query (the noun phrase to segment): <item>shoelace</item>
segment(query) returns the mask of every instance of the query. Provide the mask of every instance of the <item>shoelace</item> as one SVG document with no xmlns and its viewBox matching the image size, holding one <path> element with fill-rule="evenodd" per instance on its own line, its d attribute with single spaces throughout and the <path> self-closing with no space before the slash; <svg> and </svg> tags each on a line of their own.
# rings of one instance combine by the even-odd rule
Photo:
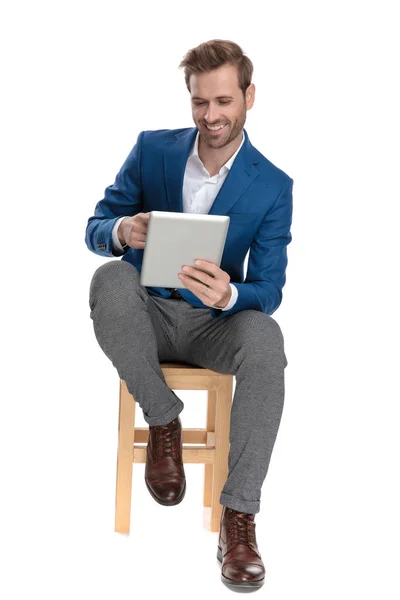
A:
<svg viewBox="0 0 400 600">
<path fill-rule="evenodd" d="M 253 514 L 237 512 L 231 509 L 228 511 L 230 519 L 229 529 L 232 541 L 234 545 L 239 544 L 244 544 L 248 546 L 251 544 L 256 544 L 255 531 L 255 524 L 253 520 Z"/>
<path fill-rule="evenodd" d="M 178 455 L 177 447 L 178 429 L 175 425 L 167 424 L 169 425 L 158 426 L 154 426 L 154 430 L 156 434 L 156 455 L 158 459 L 164 456 L 171 456 L 176 459 Z"/>
</svg>

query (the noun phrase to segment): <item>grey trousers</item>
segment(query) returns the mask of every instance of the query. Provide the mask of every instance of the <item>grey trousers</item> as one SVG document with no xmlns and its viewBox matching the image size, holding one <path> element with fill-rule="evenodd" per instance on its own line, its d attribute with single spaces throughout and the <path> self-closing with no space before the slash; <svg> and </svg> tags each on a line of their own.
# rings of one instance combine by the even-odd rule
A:
<svg viewBox="0 0 400 600">
<path fill-rule="evenodd" d="M 267 473 L 282 414 L 284 401 L 284 368 L 288 365 L 284 349 L 284 341 L 279 325 L 270 315 L 253 310 L 243 310 L 221 319 L 212 317 L 209 309 L 196 308 L 183 299 L 158 298 L 147 293 L 147 288 L 140 286 L 138 269 L 126 261 L 112 260 L 96 269 L 91 282 L 89 302 L 95 335 L 100 346 L 117 370 L 120 378 L 125 380 L 128 389 L 142 409 L 145 421 L 150 425 L 168 424 L 184 409 L 183 401 L 167 386 L 159 362 L 179 361 L 211 369 L 223 374 L 233 374 L 236 378 L 236 388 L 232 403 L 230 429 L 230 449 L 228 463 L 228 476 L 220 497 L 220 503 L 240 512 L 257 513 L 260 509 L 261 488 Z"/>
</svg>

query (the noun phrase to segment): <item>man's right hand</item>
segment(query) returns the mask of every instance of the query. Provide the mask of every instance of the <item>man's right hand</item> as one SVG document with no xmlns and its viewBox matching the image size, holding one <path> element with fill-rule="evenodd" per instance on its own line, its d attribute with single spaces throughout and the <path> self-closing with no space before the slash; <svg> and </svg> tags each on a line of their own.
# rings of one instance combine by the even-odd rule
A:
<svg viewBox="0 0 400 600">
<path fill-rule="evenodd" d="M 144 249 L 146 240 L 148 225 L 148 221 L 150 216 L 150 212 L 146 213 L 139 213 L 132 217 L 125 217 L 120 223 L 117 232 L 118 238 L 122 246 L 126 244 L 135 249 Z"/>
</svg>

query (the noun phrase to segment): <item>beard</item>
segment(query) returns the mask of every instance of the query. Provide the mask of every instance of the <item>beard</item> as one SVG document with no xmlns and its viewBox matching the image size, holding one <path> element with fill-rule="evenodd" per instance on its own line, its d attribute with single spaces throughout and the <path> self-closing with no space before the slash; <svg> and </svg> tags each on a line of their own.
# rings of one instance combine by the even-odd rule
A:
<svg viewBox="0 0 400 600">
<path fill-rule="evenodd" d="M 246 121 L 246 110 L 244 105 L 242 112 L 233 122 L 227 122 L 223 132 L 219 136 L 215 136 L 211 133 L 204 132 L 205 125 L 203 122 L 200 128 L 198 122 L 196 125 L 200 132 L 200 136 L 204 144 L 213 149 L 218 149 L 227 145 L 241 133 Z"/>
</svg>

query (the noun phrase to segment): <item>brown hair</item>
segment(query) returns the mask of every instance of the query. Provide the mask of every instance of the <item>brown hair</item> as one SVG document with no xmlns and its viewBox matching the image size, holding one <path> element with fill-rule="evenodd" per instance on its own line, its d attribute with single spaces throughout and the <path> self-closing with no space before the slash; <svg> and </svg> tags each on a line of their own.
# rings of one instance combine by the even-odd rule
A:
<svg viewBox="0 0 400 600">
<path fill-rule="evenodd" d="M 189 50 L 184 57 L 179 66 L 184 69 L 185 83 L 190 93 L 189 80 L 191 75 L 216 69 L 227 63 L 234 65 L 237 69 L 238 75 L 239 86 L 244 95 L 251 82 L 253 71 L 253 65 L 250 59 L 244 55 L 242 50 L 239 45 L 231 41 L 227 40 L 214 39 L 201 44 L 196 47 Z"/>
</svg>

